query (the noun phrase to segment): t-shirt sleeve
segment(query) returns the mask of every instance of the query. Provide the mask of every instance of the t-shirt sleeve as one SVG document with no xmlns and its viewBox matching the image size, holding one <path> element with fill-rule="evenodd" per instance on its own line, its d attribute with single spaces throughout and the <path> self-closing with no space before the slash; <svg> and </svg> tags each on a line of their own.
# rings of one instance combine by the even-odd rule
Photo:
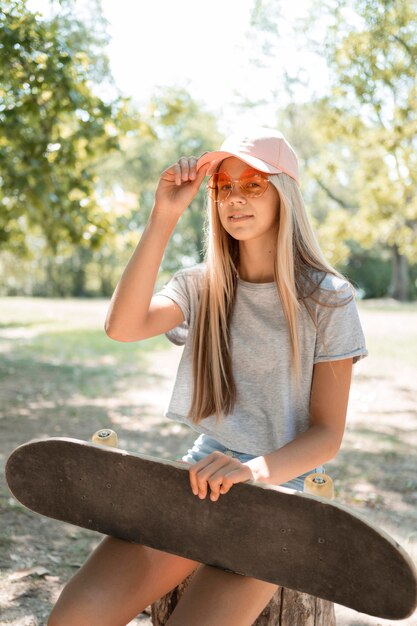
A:
<svg viewBox="0 0 417 626">
<path fill-rule="evenodd" d="M 182 270 L 180 270 L 164 285 L 162 289 L 155 294 L 159 296 L 161 295 L 169 298 L 175 302 L 179 306 L 183 313 L 186 322 L 189 324 L 190 320 L 190 304 L 187 286 L 187 280 L 186 276 Z"/>
<path fill-rule="evenodd" d="M 170 341 L 176 345 L 184 345 L 187 338 L 190 324 L 191 310 L 190 292 L 189 285 L 187 281 L 187 274 L 184 270 L 180 270 L 164 285 L 162 289 L 155 294 L 155 295 L 168 297 L 178 305 L 182 311 L 185 319 L 182 324 L 166 332 L 165 335 Z"/>
<path fill-rule="evenodd" d="M 317 309 L 317 334 L 315 350 L 314 363 L 352 358 L 354 363 L 368 355 L 365 343 L 365 339 L 360 321 L 353 290 L 349 283 L 336 277 L 330 277 L 326 282 L 330 288 L 321 290 L 320 304 Z"/>
</svg>

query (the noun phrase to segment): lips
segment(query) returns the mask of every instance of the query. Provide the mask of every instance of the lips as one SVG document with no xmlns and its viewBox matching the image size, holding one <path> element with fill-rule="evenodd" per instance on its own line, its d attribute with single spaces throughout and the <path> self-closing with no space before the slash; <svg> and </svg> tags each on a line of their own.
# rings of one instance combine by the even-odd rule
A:
<svg viewBox="0 0 417 626">
<path fill-rule="evenodd" d="M 233 222 L 237 222 L 244 221 L 253 217 L 253 215 L 248 214 L 236 213 L 229 216 L 228 215 L 228 220 Z"/>
</svg>

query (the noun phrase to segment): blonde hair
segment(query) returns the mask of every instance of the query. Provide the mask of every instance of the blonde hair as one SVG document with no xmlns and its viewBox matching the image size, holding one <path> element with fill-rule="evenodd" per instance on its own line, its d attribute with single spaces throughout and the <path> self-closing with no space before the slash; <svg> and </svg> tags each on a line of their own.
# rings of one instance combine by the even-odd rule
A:
<svg viewBox="0 0 417 626">
<path fill-rule="evenodd" d="M 196 424 L 208 416 L 215 415 L 217 421 L 231 412 L 236 400 L 236 389 L 233 377 L 230 338 L 230 322 L 238 276 L 239 244 L 222 226 L 215 201 L 209 199 L 208 224 L 206 231 L 206 269 L 197 314 L 193 340 L 193 392 L 189 418 Z M 324 258 L 308 218 L 302 196 L 297 183 L 288 175 L 284 173 L 277 175 L 271 175 L 269 179 L 279 193 L 279 223 L 274 264 L 274 277 L 287 323 L 290 340 L 294 378 L 298 379 L 300 368 L 300 350 L 298 332 L 298 321 L 300 309 L 303 304 L 308 308 L 306 298 L 314 298 L 314 293 L 319 287 L 319 283 L 311 279 L 311 270 L 328 273 L 344 278 Z"/>
</svg>

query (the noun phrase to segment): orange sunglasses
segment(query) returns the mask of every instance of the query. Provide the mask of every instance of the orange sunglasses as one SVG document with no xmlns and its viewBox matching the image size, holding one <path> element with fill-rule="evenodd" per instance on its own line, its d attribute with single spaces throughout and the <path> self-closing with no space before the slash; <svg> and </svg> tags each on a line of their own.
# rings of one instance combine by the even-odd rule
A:
<svg viewBox="0 0 417 626">
<path fill-rule="evenodd" d="M 238 184 L 240 190 L 243 195 L 248 198 L 256 198 L 262 196 L 265 192 L 269 183 L 269 177 L 265 174 L 253 172 L 243 173 L 238 180 L 233 180 L 226 172 L 219 172 L 212 175 L 209 180 L 206 187 L 209 195 L 211 199 L 217 202 L 225 202 L 231 194 L 235 184 Z"/>
</svg>

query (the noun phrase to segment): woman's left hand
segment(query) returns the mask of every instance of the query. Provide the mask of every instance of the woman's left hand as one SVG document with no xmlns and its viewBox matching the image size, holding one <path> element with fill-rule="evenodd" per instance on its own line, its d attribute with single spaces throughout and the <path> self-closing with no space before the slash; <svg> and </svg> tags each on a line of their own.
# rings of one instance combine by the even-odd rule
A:
<svg viewBox="0 0 417 626">
<path fill-rule="evenodd" d="M 250 480 L 254 480 L 254 476 L 249 466 L 234 458 L 217 451 L 215 451 L 196 463 L 191 465 L 189 469 L 190 482 L 193 493 L 202 499 L 206 498 L 208 491 L 208 487 L 210 487 L 210 499 L 216 502 L 221 494 L 226 494 L 234 484 Z"/>
</svg>

